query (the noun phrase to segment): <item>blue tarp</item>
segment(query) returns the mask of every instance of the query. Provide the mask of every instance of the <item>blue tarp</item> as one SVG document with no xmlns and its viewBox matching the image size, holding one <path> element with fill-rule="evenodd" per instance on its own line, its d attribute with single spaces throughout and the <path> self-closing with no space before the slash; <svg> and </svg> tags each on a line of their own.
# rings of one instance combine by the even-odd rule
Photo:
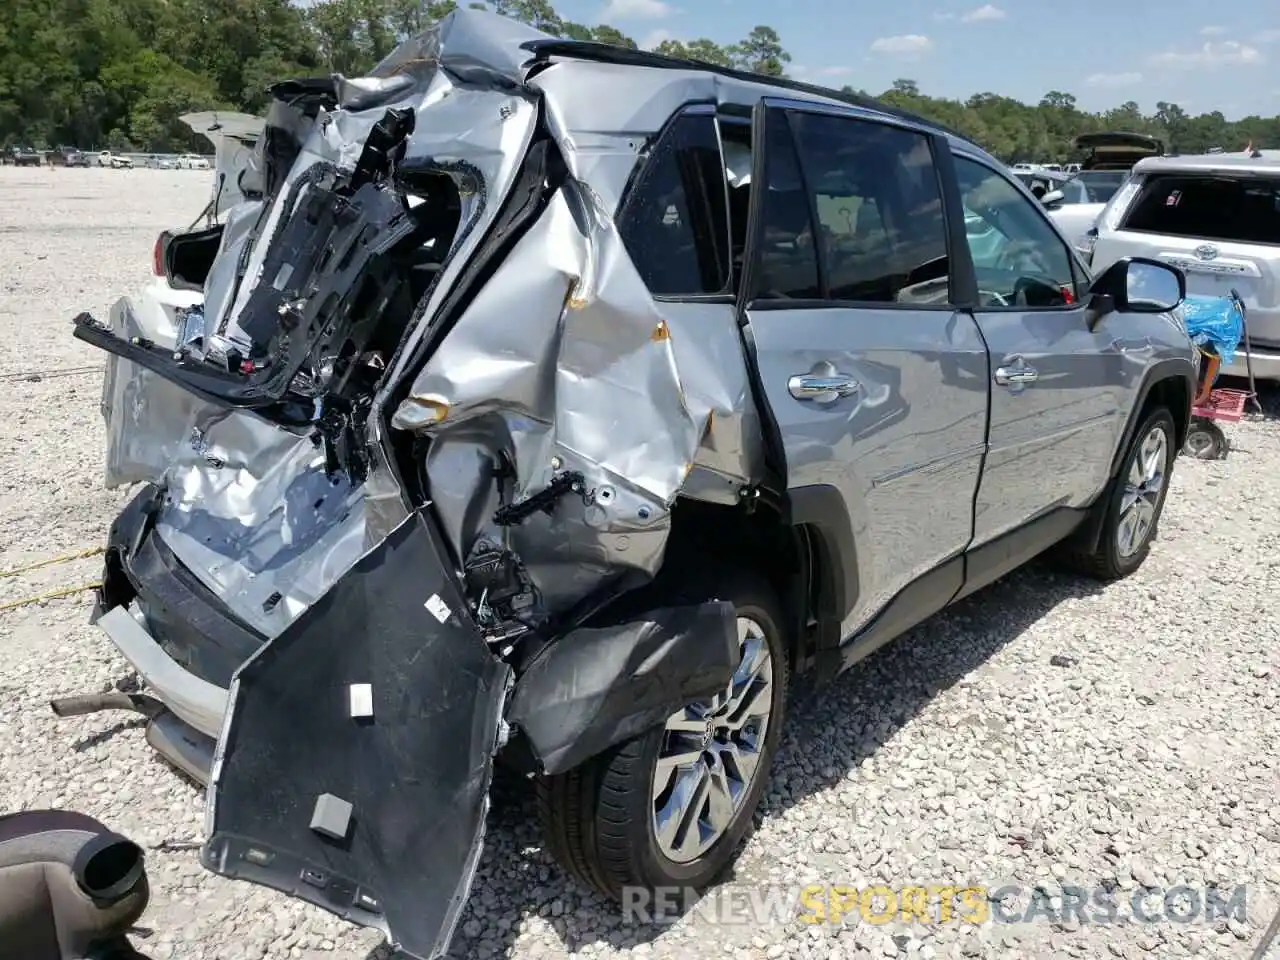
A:
<svg viewBox="0 0 1280 960">
<path fill-rule="evenodd" d="M 1181 308 L 1188 333 L 1198 346 L 1211 348 L 1220 358 L 1224 366 L 1231 362 L 1243 336 L 1244 326 L 1244 315 L 1240 302 L 1231 296 L 1218 297 L 1199 295 L 1187 295 Z"/>
</svg>

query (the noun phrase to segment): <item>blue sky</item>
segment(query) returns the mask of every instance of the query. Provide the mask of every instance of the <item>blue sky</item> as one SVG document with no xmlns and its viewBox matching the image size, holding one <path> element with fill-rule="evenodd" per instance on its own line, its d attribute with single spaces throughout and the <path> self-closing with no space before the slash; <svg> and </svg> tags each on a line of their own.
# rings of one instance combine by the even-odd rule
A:
<svg viewBox="0 0 1280 960">
<path fill-rule="evenodd" d="M 1040 0 L 899 0 L 885 3 L 842 3 L 837 0 L 559 0 L 553 4 L 562 17 L 585 23 L 608 22 L 648 47 L 666 37 L 692 39 L 703 36 L 724 44 L 738 40 L 760 22 L 775 27 L 793 58 L 791 73 L 799 78 L 838 86 L 846 83 L 878 93 L 898 78 L 915 79 L 926 94 L 959 98 L 987 90 L 1033 103 L 1052 88 L 1073 93 L 1085 109 L 1103 109 L 1133 99 L 1149 114 L 1158 100 L 1175 101 L 1194 114 L 1220 109 L 1231 120 L 1251 113 L 1280 115 L 1280 4 L 1274 0 L 1235 0 L 1229 3 L 1195 3 L 1190 0 L 1079 0 L 1051 3 Z"/>
</svg>

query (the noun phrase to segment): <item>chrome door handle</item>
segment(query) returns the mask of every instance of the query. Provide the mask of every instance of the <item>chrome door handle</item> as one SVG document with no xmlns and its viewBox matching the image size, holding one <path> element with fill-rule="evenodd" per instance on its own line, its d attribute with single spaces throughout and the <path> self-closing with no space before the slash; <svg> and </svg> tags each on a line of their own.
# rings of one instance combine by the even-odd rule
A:
<svg viewBox="0 0 1280 960">
<path fill-rule="evenodd" d="M 1001 367 L 996 370 L 994 376 L 995 381 L 1001 385 L 1018 385 L 1032 383 L 1038 379 L 1038 373 L 1034 368 L 1023 365 L 1012 367 Z"/>
<path fill-rule="evenodd" d="M 856 395 L 861 389 L 861 384 L 851 376 L 838 373 L 811 373 L 802 375 L 792 375 L 788 381 L 788 391 L 794 399 L 820 403 L 830 403 L 840 399 Z"/>
</svg>

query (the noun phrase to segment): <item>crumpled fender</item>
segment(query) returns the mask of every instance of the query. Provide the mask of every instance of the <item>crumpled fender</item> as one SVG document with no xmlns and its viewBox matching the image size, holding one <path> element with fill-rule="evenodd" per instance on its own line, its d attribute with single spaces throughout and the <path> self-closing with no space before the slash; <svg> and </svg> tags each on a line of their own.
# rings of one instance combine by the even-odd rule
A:
<svg viewBox="0 0 1280 960">
<path fill-rule="evenodd" d="M 506 715 L 507 722 L 522 733 L 541 771 L 550 775 L 570 770 L 609 748 L 665 722 L 678 708 L 726 690 L 739 663 L 735 607 L 730 602 L 714 601 L 700 604 L 657 608 L 615 624 L 585 627 L 571 631 L 545 648 L 518 678 Z"/>
</svg>

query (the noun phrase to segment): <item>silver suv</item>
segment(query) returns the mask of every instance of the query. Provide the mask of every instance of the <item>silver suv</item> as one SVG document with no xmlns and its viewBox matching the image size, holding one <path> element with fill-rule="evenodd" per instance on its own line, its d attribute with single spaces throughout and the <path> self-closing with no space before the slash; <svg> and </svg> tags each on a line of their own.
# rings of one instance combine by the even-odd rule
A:
<svg viewBox="0 0 1280 960">
<path fill-rule="evenodd" d="M 1121 578 L 1142 564 L 1157 527 L 1196 378 L 1193 348 L 1174 315 L 1184 289 L 1177 269 L 1136 258 L 1093 278 L 1027 190 L 975 144 L 913 116 L 808 86 L 608 46 L 558 40 L 492 15 L 465 9 L 396 51 L 367 78 L 282 83 L 226 224 L 170 240 L 189 280 L 204 265 L 204 303 L 170 331 L 145 299 L 118 303 L 108 325 L 82 314 L 75 335 L 112 353 L 104 396 L 110 484 L 145 484 L 111 531 L 96 622 L 142 677 L 151 744 L 208 786 L 206 867 L 302 896 L 356 922 L 381 927 L 406 953 L 426 957 L 447 943 L 478 861 L 494 757 L 534 779 L 548 848 L 584 883 L 616 898 L 629 888 L 707 885 L 732 858 L 766 784 L 795 674 L 835 675 L 905 630 L 1045 551 L 1097 578 Z"/>
<path fill-rule="evenodd" d="M 1243 297 L 1248 313 L 1250 349 L 1238 351 L 1223 372 L 1243 377 L 1250 362 L 1255 378 L 1280 380 L 1280 157 L 1273 151 L 1256 156 L 1216 155 L 1150 158 L 1135 165 L 1131 180 L 1114 195 L 1085 243 L 1095 271 L 1104 269 L 1125 258 L 1135 256 L 1156 258 L 1184 270 L 1189 293 L 1225 297 L 1233 288 Z"/>
</svg>

